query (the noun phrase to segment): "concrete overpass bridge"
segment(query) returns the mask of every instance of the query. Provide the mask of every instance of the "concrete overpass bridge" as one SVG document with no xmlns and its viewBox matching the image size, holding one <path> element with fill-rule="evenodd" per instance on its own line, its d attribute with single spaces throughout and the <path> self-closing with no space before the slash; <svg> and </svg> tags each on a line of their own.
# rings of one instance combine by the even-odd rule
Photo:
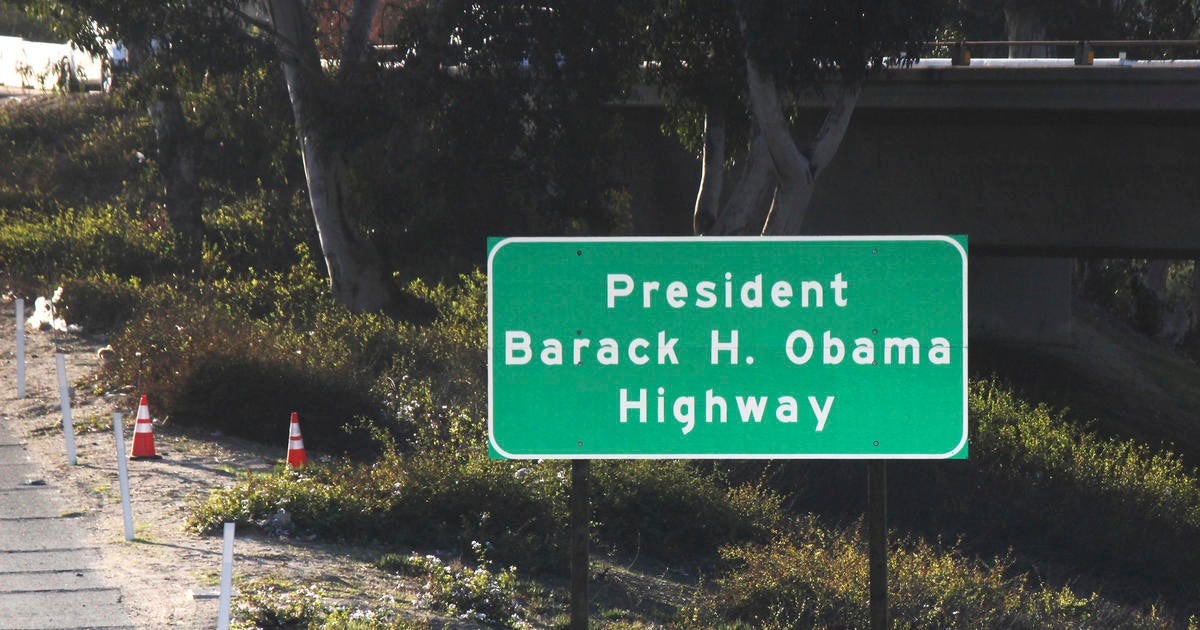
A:
<svg viewBox="0 0 1200 630">
<path fill-rule="evenodd" d="M 963 68 L 938 59 L 881 76 L 867 87 L 837 158 L 820 181 L 809 224 L 814 233 L 838 233 L 876 227 L 883 232 L 969 233 L 973 252 L 1070 256 L 1097 254 L 1164 258 L 1200 256 L 1200 61 L 1109 63 L 1078 67 L 1069 60 L 984 60 Z M 806 105 L 820 106 L 820 99 L 814 96 Z"/>
<path fill-rule="evenodd" d="M 1069 59 L 973 60 L 969 66 L 954 65 L 949 59 L 924 60 L 915 67 L 889 70 L 867 83 L 840 151 L 819 182 L 804 231 L 814 234 L 969 234 L 974 288 L 972 318 L 976 331 L 1039 338 L 1065 335 L 1070 311 L 1070 277 L 1073 258 L 1086 256 L 1200 258 L 1200 61 L 1137 61 L 1098 59 L 1088 66 Z M 632 172 L 635 206 L 645 201 L 684 215 L 661 218 L 644 229 L 686 234 L 699 174 L 699 163 L 676 147 L 669 170 L 662 164 Z M 802 98 L 802 124 L 817 128 L 826 104 L 819 93 Z M 637 118 L 656 125 L 651 98 Z M 665 141 L 652 152 L 672 151 Z"/>
</svg>

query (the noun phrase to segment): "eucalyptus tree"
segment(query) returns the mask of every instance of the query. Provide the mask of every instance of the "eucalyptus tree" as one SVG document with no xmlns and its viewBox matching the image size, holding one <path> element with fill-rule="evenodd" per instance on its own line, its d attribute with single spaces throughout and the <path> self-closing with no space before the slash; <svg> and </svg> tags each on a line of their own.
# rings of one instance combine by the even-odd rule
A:
<svg viewBox="0 0 1200 630">
<path fill-rule="evenodd" d="M 945 7 L 940 0 L 852 2 L 817 0 L 796 3 L 783 0 L 660 0 L 653 2 L 647 27 L 650 75 L 662 86 L 678 123 L 698 141 L 703 167 L 694 213 L 694 231 L 707 234 L 794 234 L 800 231 L 818 178 L 833 158 L 848 128 L 865 79 L 891 62 L 915 59 L 916 45 L 932 36 Z M 822 90 L 830 105 L 817 132 L 799 139 L 793 123 L 795 96 L 806 90 Z"/>
<path fill-rule="evenodd" d="M 127 89 L 132 101 L 146 106 L 154 124 L 157 143 L 157 164 L 162 179 L 167 217 L 189 264 L 198 266 L 203 227 L 202 218 L 203 194 L 198 182 L 197 164 L 201 159 L 196 130 L 184 114 L 181 93 L 207 75 L 235 71 L 246 66 L 250 58 L 263 56 L 265 48 L 246 33 L 237 14 L 239 4 L 226 0 L 163 3 L 146 0 L 38 0 L 19 3 L 23 12 L 62 37 L 99 56 L 108 56 L 107 46 L 119 42 L 128 49 L 131 61 L 139 70 L 128 78 L 133 82 Z"/>
<path fill-rule="evenodd" d="M 269 49 L 278 61 L 286 85 L 314 223 L 335 299 L 355 311 L 403 312 L 418 307 L 399 286 L 405 268 L 429 258 L 461 256 L 463 245 L 482 253 L 487 233 L 533 233 L 605 230 L 621 221 L 605 193 L 606 166 L 596 150 L 608 132 L 603 106 L 630 82 L 622 76 L 633 64 L 612 59 L 633 54 L 631 27 L 624 26 L 628 11 L 618 3 L 581 3 L 565 0 L 531 2 L 439 0 L 287 0 L 184 2 L 105 0 L 41 0 L 39 4 L 74 31 L 77 39 L 96 41 L 96 35 L 135 43 L 165 42 L 171 56 L 200 68 L 228 50 Z"/>
<path fill-rule="evenodd" d="M 277 43 L 300 139 L 310 199 L 334 292 L 341 301 L 356 310 L 378 310 L 406 304 L 388 273 L 419 262 L 404 249 L 414 249 L 424 256 L 459 256 L 464 239 L 472 252 L 482 252 L 487 232 L 560 232 L 603 213 L 600 187 L 585 180 L 598 172 L 589 143 L 605 133 L 595 117 L 623 84 L 621 69 L 610 57 L 629 53 L 630 46 L 622 46 L 624 11 L 618 4 L 545 0 L 538 2 L 435 0 L 406 3 L 390 14 L 378 0 L 354 0 L 344 20 L 322 20 L 314 6 L 301 0 L 268 0 L 267 18 L 259 24 Z M 340 46 L 327 46 L 323 57 L 321 42 L 338 41 Z M 444 245 L 441 251 L 428 245 L 431 240 Z M 382 45 L 372 45 L 372 28 Z"/>
</svg>

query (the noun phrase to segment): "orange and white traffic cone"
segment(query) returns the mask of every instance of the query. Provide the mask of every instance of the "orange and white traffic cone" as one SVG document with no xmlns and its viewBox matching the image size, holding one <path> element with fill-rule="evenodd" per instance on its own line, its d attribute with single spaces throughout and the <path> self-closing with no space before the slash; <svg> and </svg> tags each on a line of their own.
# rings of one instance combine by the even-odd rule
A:
<svg viewBox="0 0 1200 630">
<path fill-rule="evenodd" d="M 156 454 L 147 396 L 143 394 L 140 399 L 136 420 L 132 450 L 130 458 L 136 460 L 163 459 Z"/>
<path fill-rule="evenodd" d="M 303 442 L 299 424 L 298 413 L 292 411 L 290 422 L 289 444 L 287 454 L 287 464 L 294 468 L 300 468 L 308 465 L 308 460 Z"/>
</svg>

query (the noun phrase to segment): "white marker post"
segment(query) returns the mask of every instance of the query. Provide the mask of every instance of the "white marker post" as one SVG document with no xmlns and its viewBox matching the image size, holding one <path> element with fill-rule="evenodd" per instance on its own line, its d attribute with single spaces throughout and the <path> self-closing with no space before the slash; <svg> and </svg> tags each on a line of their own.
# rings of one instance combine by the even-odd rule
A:
<svg viewBox="0 0 1200 630">
<path fill-rule="evenodd" d="M 113 425 L 117 458 L 118 474 L 124 521 L 124 534 L 127 541 L 134 541 L 134 531 L 131 506 L 130 488 L 126 455 L 124 443 L 122 419 L 122 415 L 118 412 L 113 414 Z"/>
<path fill-rule="evenodd" d="M 63 427 L 66 445 L 68 464 L 73 466 L 77 464 L 75 441 L 71 412 L 70 397 L 65 365 L 65 355 L 57 352 L 56 357 L 57 370 L 60 392 L 60 399 L 63 418 Z"/>
<path fill-rule="evenodd" d="M 15 344 L 17 379 L 17 398 L 22 400 L 25 396 L 26 383 L 25 372 L 25 306 L 24 299 L 18 298 L 16 301 L 16 339 Z"/>
<path fill-rule="evenodd" d="M 229 630 L 230 624 L 230 615 L 232 588 L 233 550 L 235 527 L 235 523 L 227 522 L 224 525 L 224 544 L 222 560 L 222 567 L 219 602 L 218 630 Z"/>
</svg>

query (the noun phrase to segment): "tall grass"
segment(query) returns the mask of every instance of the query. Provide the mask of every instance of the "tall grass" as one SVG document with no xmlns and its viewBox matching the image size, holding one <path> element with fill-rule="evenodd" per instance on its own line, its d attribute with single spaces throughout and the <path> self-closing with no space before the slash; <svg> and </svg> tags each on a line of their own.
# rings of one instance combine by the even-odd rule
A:
<svg viewBox="0 0 1200 630">
<path fill-rule="evenodd" d="M 893 543 L 889 553 L 889 614 L 893 628 L 1026 628 L 1030 629 L 1107 628 L 1173 628 L 1176 622 L 1153 607 L 1141 610 L 1119 605 L 1093 594 L 1082 595 L 1067 587 L 1047 587 L 1026 575 L 1013 572 L 1013 561 L 1005 556 L 984 562 L 964 554 L 957 546 L 945 546 L 907 537 Z M 786 536 L 771 543 L 733 546 L 722 553 L 730 568 L 717 582 L 717 590 L 684 612 L 688 627 L 703 628 L 729 626 L 770 629 L 869 628 L 867 558 L 861 527 L 828 527 L 814 517 L 797 518 Z"/>
<path fill-rule="evenodd" d="M 1178 455 L 1129 440 L 1103 438 L 1064 419 L 1061 413 L 1018 399 L 1010 390 L 993 380 L 974 382 L 970 390 L 970 409 L 975 432 L 972 453 L 979 469 L 977 482 L 987 484 L 984 500 L 961 504 L 963 508 L 1009 523 L 1010 545 L 1049 547 L 1052 559 L 1091 572 L 1134 579 L 1200 612 L 1200 533 L 1200 482 L 1195 469 L 1188 467 Z"/>
</svg>

